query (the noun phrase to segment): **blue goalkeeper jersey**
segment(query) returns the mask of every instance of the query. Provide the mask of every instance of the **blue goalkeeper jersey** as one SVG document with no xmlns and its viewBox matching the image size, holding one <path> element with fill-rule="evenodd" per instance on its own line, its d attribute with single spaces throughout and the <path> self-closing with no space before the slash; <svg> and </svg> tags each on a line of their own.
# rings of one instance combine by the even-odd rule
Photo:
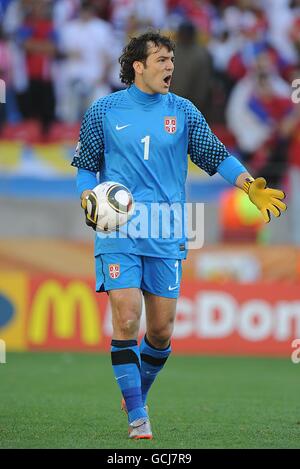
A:
<svg viewBox="0 0 300 469">
<path fill-rule="evenodd" d="M 83 168 L 99 174 L 99 182 L 114 181 L 126 185 L 131 191 L 135 201 L 135 213 L 131 220 L 117 232 L 108 234 L 96 233 L 95 254 L 124 252 L 155 257 L 180 259 L 186 257 L 185 216 L 184 212 L 185 190 L 189 154 L 192 161 L 210 175 L 215 173 L 219 164 L 230 155 L 224 146 L 212 132 L 200 111 L 188 100 L 171 93 L 165 94 L 146 94 L 133 85 L 127 89 L 109 95 L 96 101 L 85 114 L 80 131 L 80 139 L 72 165 L 78 168 Z M 153 228 L 153 223 L 171 224 L 166 230 L 161 226 Z M 165 216 L 171 205 L 171 211 Z"/>
</svg>

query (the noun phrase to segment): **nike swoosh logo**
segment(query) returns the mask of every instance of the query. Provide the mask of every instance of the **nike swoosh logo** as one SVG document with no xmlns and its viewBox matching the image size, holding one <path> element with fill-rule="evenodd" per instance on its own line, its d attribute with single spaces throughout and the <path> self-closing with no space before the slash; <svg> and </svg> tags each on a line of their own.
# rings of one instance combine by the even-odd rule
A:
<svg viewBox="0 0 300 469">
<path fill-rule="evenodd" d="M 117 380 L 118 380 L 124 377 L 128 376 L 128 374 L 123 374 L 125 375 L 122 375 L 118 377 L 114 378 Z"/>
<path fill-rule="evenodd" d="M 121 130 L 131 125 L 132 124 L 128 124 L 123 126 L 116 125 L 116 130 Z"/>
<path fill-rule="evenodd" d="M 170 292 L 171 291 L 174 290 L 178 288 L 178 285 L 177 285 L 173 287 L 169 286 L 168 288 Z"/>
</svg>

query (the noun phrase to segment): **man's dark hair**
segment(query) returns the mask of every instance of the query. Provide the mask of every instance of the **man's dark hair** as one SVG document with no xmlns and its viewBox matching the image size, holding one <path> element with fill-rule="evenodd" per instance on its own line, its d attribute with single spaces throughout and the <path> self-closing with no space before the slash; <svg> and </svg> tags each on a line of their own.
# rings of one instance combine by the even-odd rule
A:
<svg viewBox="0 0 300 469">
<path fill-rule="evenodd" d="M 135 75 L 133 64 L 136 60 L 145 63 L 148 56 L 148 43 L 151 42 L 158 47 L 166 47 L 168 51 L 174 51 L 175 45 L 173 41 L 168 37 L 164 36 L 157 32 L 147 32 L 139 36 L 131 38 L 130 42 L 124 47 L 122 54 L 119 59 L 119 62 L 121 66 L 120 76 L 121 82 L 127 85 L 131 85 L 134 81 Z"/>
</svg>

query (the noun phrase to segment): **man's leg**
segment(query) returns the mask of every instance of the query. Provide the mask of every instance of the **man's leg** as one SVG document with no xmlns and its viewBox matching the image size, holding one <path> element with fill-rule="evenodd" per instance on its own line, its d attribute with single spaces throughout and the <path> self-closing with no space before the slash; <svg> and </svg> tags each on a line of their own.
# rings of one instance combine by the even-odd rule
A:
<svg viewBox="0 0 300 469">
<path fill-rule="evenodd" d="M 141 419 L 147 419 L 148 416 L 143 404 L 141 391 L 140 358 L 139 348 L 137 344 L 137 339 L 139 327 L 142 305 L 142 299 L 140 290 L 136 288 L 109 290 L 109 296 L 112 309 L 113 337 L 111 344 L 111 357 L 114 374 L 126 403 L 129 424 Z"/>
<path fill-rule="evenodd" d="M 157 375 L 163 367 L 171 351 L 170 341 L 173 331 L 176 312 L 176 305 L 179 294 L 182 272 L 181 259 L 152 258 L 146 256 L 142 258 L 143 264 L 143 275 L 141 287 L 144 292 L 146 311 L 146 316 L 147 332 L 140 346 L 141 360 L 141 371 L 143 403 L 145 404 L 148 392 Z"/>
<path fill-rule="evenodd" d="M 137 342 L 142 306 L 142 300 L 140 287 L 142 272 L 142 265 L 140 257 L 135 255 L 118 253 L 116 254 L 99 254 L 96 258 L 96 291 L 108 291 L 112 310 L 112 319 L 113 331 L 111 351 L 111 356 L 114 374 L 128 408 L 129 434 L 129 438 L 153 438 L 147 413 L 143 405 L 141 394 L 140 354 Z"/>
<path fill-rule="evenodd" d="M 144 295 L 145 299 L 147 332 L 140 345 L 141 363 L 141 380 L 143 404 L 145 406 L 148 392 L 156 377 L 163 367 L 171 351 L 170 341 L 173 330 L 176 312 L 176 298 L 171 298 L 161 297 L 145 292 Z"/>
</svg>

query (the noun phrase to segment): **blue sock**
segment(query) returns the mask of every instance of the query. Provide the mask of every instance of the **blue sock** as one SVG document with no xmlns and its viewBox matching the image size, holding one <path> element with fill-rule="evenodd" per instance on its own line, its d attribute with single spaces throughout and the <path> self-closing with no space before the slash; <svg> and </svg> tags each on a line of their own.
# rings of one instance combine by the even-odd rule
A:
<svg viewBox="0 0 300 469">
<path fill-rule="evenodd" d="M 111 357 L 114 374 L 123 396 L 125 400 L 128 413 L 128 420 L 130 424 L 137 419 L 147 417 L 147 412 L 145 411 L 142 399 L 141 386 L 140 363 L 140 353 L 136 340 L 115 340 L 113 339 L 111 343 Z"/>
<path fill-rule="evenodd" d="M 159 349 L 152 346 L 145 335 L 140 345 L 141 365 L 141 381 L 142 393 L 143 405 L 147 404 L 146 403 L 147 395 L 150 388 L 160 370 L 162 369 L 168 357 L 171 352 L 171 348 L 170 344 L 166 349 Z"/>
</svg>

